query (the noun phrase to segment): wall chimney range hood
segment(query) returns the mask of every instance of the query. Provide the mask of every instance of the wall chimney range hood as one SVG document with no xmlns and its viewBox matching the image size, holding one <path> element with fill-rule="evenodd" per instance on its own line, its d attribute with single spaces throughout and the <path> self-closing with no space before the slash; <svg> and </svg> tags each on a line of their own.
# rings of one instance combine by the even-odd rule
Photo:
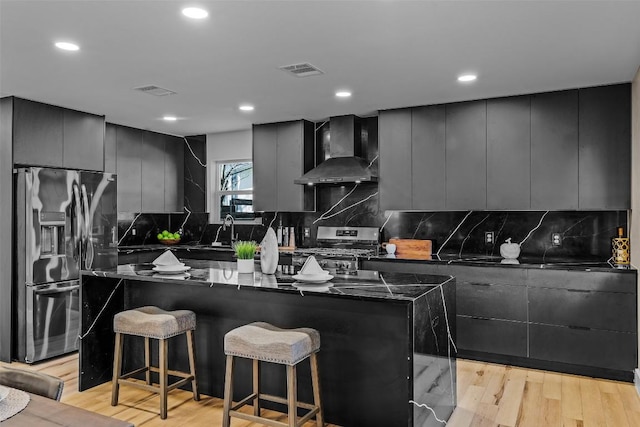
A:
<svg viewBox="0 0 640 427">
<path fill-rule="evenodd" d="M 373 164 L 362 157 L 362 144 L 361 119 L 353 115 L 330 117 L 329 142 L 329 158 L 293 182 L 304 185 L 374 182 L 378 181 L 377 165 Z"/>
</svg>

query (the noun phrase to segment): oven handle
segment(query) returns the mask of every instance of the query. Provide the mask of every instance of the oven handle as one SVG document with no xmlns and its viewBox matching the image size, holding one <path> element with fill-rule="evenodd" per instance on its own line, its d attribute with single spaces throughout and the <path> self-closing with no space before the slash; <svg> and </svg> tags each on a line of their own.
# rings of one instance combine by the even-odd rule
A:
<svg viewBox="0 0 640 427">
<path fill-rule="evenodd" d="M 76 290 L 80 288 L 80 285 L 72 285 L 65 287 L 61 288 L 57 288 L 39 289 L 34 290 L 34 294 L 37 295 L 48 295 L 60 293 L 69 292 Z"/>
</svg>

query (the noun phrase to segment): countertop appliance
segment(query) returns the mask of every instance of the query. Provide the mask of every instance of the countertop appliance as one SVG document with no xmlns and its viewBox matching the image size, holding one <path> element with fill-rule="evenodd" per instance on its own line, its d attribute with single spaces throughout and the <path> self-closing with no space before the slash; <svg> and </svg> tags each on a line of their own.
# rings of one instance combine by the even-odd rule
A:
<svg viewBox="0 0 640 427">
<path fill-rule="evenodd" d="M 17 360 L 30 363 L 77 350 L 80 330 L 79 291 L 79 271 L 83 269 L 117 267 L 117 233 L 116 178 L 115 174 L 34 167 L 17 169 L 14 178 L 15 189 L 14 234 L 14 262 L 17 266 L 14 278 L 15 299 L 13 311 L 17 328 L 14 338 L 13 355 Z"/>
<path fill-rule="evenodd" d="M 306 248 L 298 248 L 293 252 L 292 265 L 299 267 L 303 264 L 307 257 L 311 255 L 315 257 L 322 268 L 329 270 L 330 274 L 355 274 L 358 269 L 358 262 L 360 258 L 378 255 L 379 247 L 379 229 L 375 227 L 347 227 L 319 226 L 317 231 L 316 240 L 318 247 Z"/>
</svg>

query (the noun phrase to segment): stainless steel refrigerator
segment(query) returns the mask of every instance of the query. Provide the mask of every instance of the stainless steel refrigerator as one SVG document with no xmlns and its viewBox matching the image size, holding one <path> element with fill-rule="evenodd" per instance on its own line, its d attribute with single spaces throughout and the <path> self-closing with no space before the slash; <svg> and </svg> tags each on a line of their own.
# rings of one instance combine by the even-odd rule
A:
<svg viewBox="0 0 640 427">
<path fill-rule="evenodd" d="M 79 292 L 79 274 L 81 269 L 117 267 L 117 233 L 116 178 L 115 174 L 32 167 L 18 169 L 15 178 L 14 255 L 16 268 L 14 276 L 15 296 L 14 307 L 16 335 L 14 348 L 15 358 L 26 363 L 31 363 L 77 350 L 79 342 L 80 321 Z"/>
</svg>

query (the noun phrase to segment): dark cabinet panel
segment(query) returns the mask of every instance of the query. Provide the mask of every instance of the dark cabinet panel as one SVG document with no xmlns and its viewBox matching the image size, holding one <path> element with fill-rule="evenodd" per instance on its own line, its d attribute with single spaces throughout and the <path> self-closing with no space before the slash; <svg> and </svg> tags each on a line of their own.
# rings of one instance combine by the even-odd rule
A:
<svg viewBox="0 0 640 427">
<path fill-rule="evenodd" d="M 277 153 L 276 149 L 277 143 L 277 124 L 260 125 L 253 126 L 253 163 L 254 209 L 257 211 L 277 211 L 277 189 L 276 185 L 277 171 Z"/>
<path fill-rule="evenodd" d="M 276 165 L 277 207 L 279 211 L 300 211 L 304 210 L 304 201 L 303 186 L 294 183 L 294 180 L 300 177 L 303 173 L 303 131 L 301 122 L 292 122 L 278 124 L 276 150 L 277 154 Z"/>
<path fill-rule="evenodd" d="M 497 267 L 486 267 L 443 265 L 441 267 L 441 274 L 447 274 L 455 276 L 458 284 L 464 282 L 473 283 L 496 284 L 526 286 L 526 269 L 517 269 Z"/>
<path fill-rule="evenodd" d="M 157 133 L 144 131 L 142 140 L 141 167 L 142 199 L 142 211 L 155 213 L 164 212 L 164 208 L 165 204 L 164 199 L 165 196 L 164 192 L 165 188 L 164 184 L 165 174 L 165 140 L 164 135 Z"/>
<path fill-rule="evenodd" d="M 486 209 L 487 192 L 486 181 L 486 150 L 487 146 L 486 133 L 486 101 L 474 101 L 465 103 L 447 104 L 446 109 L 446 208 L 453 210 L 477 210 Z"/>
<path fill-rule="evenodd" d="M 630 209 L 631 143 L 631 84 L 604 86 L 579 90 L 579 208 L 584 209 Z"/>
<path fill-rule="evenodd" d="M 104 171 L 108 173 L 117 173 L 117 153 L 116 130 L 116 126 L 112 124 L 106 124 L 105 129 L 104 156 Z"/>
<path fill-rule="evenodd" d="M 184 142 L 183 138 L 166 135 L 164 137 L 165 141 L 164 172 L 164 212 L 182 212 L 184 205 Z"/>
<path fill-rule="evenodd" d="M 526 357 L 527 355 L 527 323 L 501 320 L 480 319 L 471 317 L 458 315 L 456 318 L 457 324 L 457 343 L 458 349 L 481 352 Z"/>
<path fill-rule="evenodd" d="M 531 322 L 565 326 L 574 326 L 623 332 L 633 332 L 637 330 L 636 315 L 636 296 L 631 294 L 604 292 L 580 291 L 567 289 L 530 288 L 529 293 L 529 318 Z"/>
<path fill-rule="evenodd" d="M 440 106 L 412 108 L 411 133 L 411 156 L 412 210 L 445 210 L 445 141 L 445 106 Z"/>
<path fill-rule="evenodd" d="M 387 110 L 379 112 L 379 198 L 381 210 L 392 209 L 412 209 L 412 196 L 411 145 L 411 124 L 412 116 L 411 109 L 403 109 L 401 110 Z"/>
<path fill-rule="evenodd" d="M 531 208 L 542 210 L 567 209 L 575 209 L 579 208 L 578 197 L 578 90 L 572 90 L 532 95 L 531 100 Z"/>
<path fill-rule="evenodd" d="M 63 108 L 17 98 L 14 98 L 13 115 L 13 159 L 15 164 L 25 165 L 63 167 Z"/>
<path fill-rule="evenodd" d="M 487 209 L 530 209 L 530 186 L 531 178 L 530 171 L 531 155 L 530 146 L 531 138 L 530 97 L 524 96 L 487 100 Z"/>
<path fill-rule="evenodd" d="M 253 171 L 254 181 L 254 211 L 286 211 L 290 212 L 311 211 L 315 208 L 314 197 L 315 193 L 314 189 L 306 186 L 295 184 L 294 180 L 298 178 L 313 167 L 313 148 L 314 124 L 305 120 L 253 126 L 253 152 L 254 166 Z"/>
<path fill-rule="evenodd" d="M 104 117 L 72 110 L 65 109 L 63 113 L 63 136 L 64 140 L 63 159 L 63 167 L 73 169 L 79 169 L 99 171 L 104 171 L 104 154 L 105 122 Z"/>
<path fill-rule="evenodd" d="M 637 334 L 633 333 L 614 332 L 532 324 L 529 329 L 530 337 L 530 357 L 536 359 L 621 370 L 628 371 L 635 369 L 637 360 Z"/>
<path fill-rule="evenodd" d="M 527 322 L 527 289 L 523 286 L 497 285 L 475 282 L 463 282 L 457 281 L 456 294 L 456 314 L 495 319 L 515 320 Z"/>
<path fill-rule="evenodd" d="M 636 294 L 636 274 L 629 272 L 591 272 L 563 270 L 551 270 L 527 269 L 527 282 L 529 287 L 539 287 L 568 289 L 585 290 L 609 292 L 620 292 Z"/>
<path fill-rule="evenodd" d="M 116 131 L 117 151 L 117 168 L 118 180 L 117 203 L 119 212 L 142 212 L 142 170 L 141 166 L 142 144 L 142 130 L 120 126 L 118 126 Z"/>
</svg>

